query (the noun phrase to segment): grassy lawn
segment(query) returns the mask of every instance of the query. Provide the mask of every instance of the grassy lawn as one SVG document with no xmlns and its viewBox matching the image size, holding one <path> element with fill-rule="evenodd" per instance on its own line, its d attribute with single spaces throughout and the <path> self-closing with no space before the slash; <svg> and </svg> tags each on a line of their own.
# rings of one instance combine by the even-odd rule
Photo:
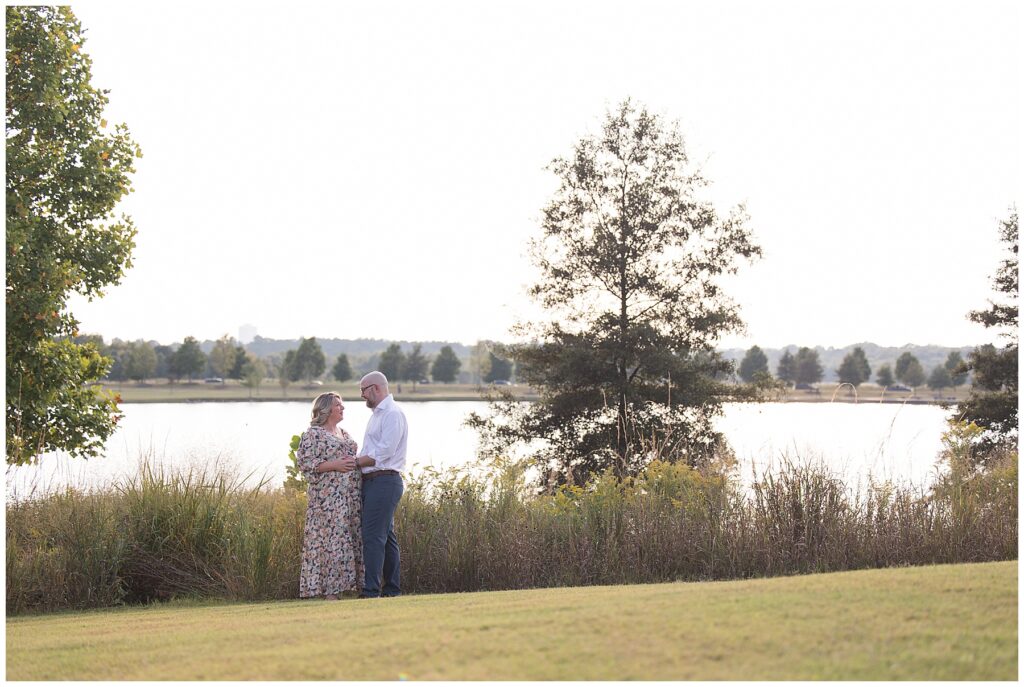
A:
<svg viewBox="0 0 1024 687">
<path fill-rule="evenodd" d="M 1017 562 L 1010 562 L 862 571 L 758 580 L 411 596 L 395 599 L 200 605 L 181 604 L 7 619 L 7 680 L 290 680 L 301 679 L 358 680 L 721 680 L 1015 680 L 1017 676 Z"/>
</svg>

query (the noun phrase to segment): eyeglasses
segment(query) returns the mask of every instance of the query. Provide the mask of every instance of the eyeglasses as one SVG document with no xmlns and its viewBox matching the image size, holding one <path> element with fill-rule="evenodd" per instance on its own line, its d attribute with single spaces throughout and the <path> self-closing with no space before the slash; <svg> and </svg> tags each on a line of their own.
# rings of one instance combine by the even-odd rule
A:
<svg viewBox="0 0 1024 687">
<path fill-rule="evenodd" d="M 361 387 L 361 393 L 363 393 L 369 388 L 377 386 L 377 384 L 370 384 L 363 387 Z"/>
</svg>

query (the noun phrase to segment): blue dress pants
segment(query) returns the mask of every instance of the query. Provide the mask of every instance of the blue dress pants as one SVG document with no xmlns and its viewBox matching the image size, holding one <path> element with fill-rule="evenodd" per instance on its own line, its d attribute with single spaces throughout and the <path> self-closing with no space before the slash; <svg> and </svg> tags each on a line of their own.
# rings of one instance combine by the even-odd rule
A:
<svg viewBox="0 0 1024 687">
<path fill-rule="evenodd" d="M 400 596 L 400 553 L 394 529 L 394 514 L 399 501 L 404 492 L 404 484 L 400 474 L 386 474 L 363 482 L 362 499 L 362 530 L 365 573 L 363 597 Z"/>
</svg>

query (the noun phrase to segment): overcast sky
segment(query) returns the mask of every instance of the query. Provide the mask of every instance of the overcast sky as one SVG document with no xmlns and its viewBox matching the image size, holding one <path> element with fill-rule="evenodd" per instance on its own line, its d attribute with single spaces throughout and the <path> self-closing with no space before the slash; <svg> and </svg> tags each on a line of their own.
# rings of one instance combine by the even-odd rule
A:
<svg viewBox="0 0 1024 687">
<path fill-rule="evenodd" d="M 714 183 L 708 194 L 723 213 L 744 201 L 765 257 L 726 284 L 741 308 L 749 333 L 723 341 L 723 346 L 846 345 L 853 343 L 971 345 L 995 339 L 964 316 L 990 298 L 990 277 L 1005 254 L 996 231 L 1022 190 L 1020 2 L 478 2 L 422 1 L 300 5 L 71 2 L 88 34 L 84 49 L 93 59 L 93 84 L 111 90 L 108 120 L 126 123 L 143 150 L 132 194 L 121 205 L 139 227 L 133 269 L 101 301 L 71 301 L 84 331 L 126 339 L 215 338 L 251 322 L 264 337 L 374 338 L 473 342 L 482 338 L 510 340 L 509 326 L 536 313 L 524 290 L 537 275 L 525 254 L 555 182 L 545 165 L 598 128 L 606 110 L 628 96 L 680 125 L 691 157 Z"/>
</svg>

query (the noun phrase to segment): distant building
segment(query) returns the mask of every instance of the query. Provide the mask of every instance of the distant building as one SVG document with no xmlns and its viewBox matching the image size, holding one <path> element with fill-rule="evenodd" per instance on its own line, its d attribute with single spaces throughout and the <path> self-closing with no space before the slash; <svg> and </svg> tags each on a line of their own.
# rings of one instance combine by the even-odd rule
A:
<svg viewBox="0 0 1024 687">
<path fill-rule="evenodd" d="M 252 342 L 258 333 L 255 325 L 249 324 L 245 324 L 239 327 L 238 338 L 239 342 L 244 345 Z"/>
</svg>

